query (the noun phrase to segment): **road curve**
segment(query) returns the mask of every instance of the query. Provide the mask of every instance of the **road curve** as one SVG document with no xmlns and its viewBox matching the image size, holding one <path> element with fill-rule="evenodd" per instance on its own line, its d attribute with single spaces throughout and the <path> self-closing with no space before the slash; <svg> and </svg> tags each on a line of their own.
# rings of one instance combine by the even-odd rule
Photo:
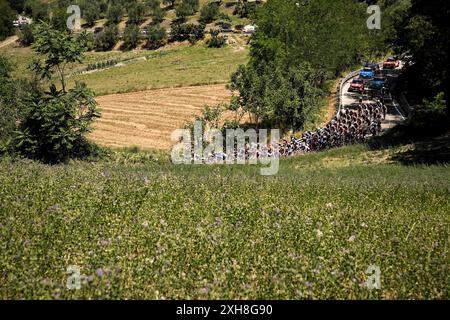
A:
<svg viewBox="0 0 450 320">
<path fill-rule="evenodd" d="M 396 100 L 392 96 L 391 92 L 395 87 L 399 75 L 403 66 L 402 62 L 398 68 L 391 70 L 382 70 L 383 74 L 390 84 L 389 92 L 383 96 L 383 102 L 387 107 L 387 112 L 385 120 L 382 123 L 382 132 L 393 127 L 405 119 L 405 117 L 402 113 Z M 339 94 L 341 103 L 340 108 L 352 108 L 356 106 L 360 103 L 360 99 L 362 99 L 363 103 L 373 103 L 376 101 L 370 100 L 370 97 L 362 95 L 358 93 L 348 92 L 351 80 L 359 75 L 355 72 L 351 73 L 346 77 Z"/>
</svg>

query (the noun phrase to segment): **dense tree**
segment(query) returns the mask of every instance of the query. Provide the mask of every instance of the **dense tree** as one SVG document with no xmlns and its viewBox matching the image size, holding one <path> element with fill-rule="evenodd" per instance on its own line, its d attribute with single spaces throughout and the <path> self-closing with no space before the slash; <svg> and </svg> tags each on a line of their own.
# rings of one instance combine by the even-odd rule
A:
<svg viewBox="0 0 450 320">
<path fill-rule="evenodd" d="M 164 45 L 166 38 L 166 29 L 158 25 L 154 25 L 156 26 L 151 26 L 148 30 L 146 47 L 149 49 L 156 49 Z"/>
<path fill-rule="evenodd" d="M 87 25 L 89 26 L 93 26 L 94 25 L 96 20 L 100 19 L 101 8 L 98 2 L 92 1 L 87 1 L 85 5 L 82 12 L 84 20 L 85 20 Z"/>
<path fill-rule="evenodd" d="M 117 25 L 107 25 L 104 30 L 97 35 L 95 39 L 95 46 L 97 50 L 103 51 L 107 51 L 113 49 L 118 40 L 118 29 Z"/>
<path fill-rule="evenodd" d="M 143 21 L 144 13 L 145 15 L 145 10 L 144 6 L 140 3 L 139 3 L 131 5 L 128 9 L 128 19 L 127 23 L 129 24 L 133 24 L 137 25 L 141 23 Z"/>
<path fill-rule="evenodd" d="M 161 4 L 161 0 L 146 0 L 146 2 L 145 3 L 148 8 L 150 12 L 152 12 L 156 9 L 160 8 Z"/>
<path fill-rule="evenodd" d="M 5 39 L 8 36 L 12 35 L 14 31 L 13 22 L 15 18 L 15 14 L 14 10 L 10 7 L 9 3 L 5 0 L 0 0 L 0 13 L 1 11 L 0 18 L 0 41 Z"/>
<path fill-rule="evenodd" d="M 430 99 L 438 96 L 440 92 L 444 92 L 444 98 L 447 104 L 447 112 L 450 114 L 450 109 L 448 106 L 450 99 L 448 91 L 450 87 L 450 61 L 449 57 L 450 39 L 450 25 L 447 20 L 450 14 L 450 2 L 443 0 L 411 0 L 411 6 L 397 26 L 397 30 L 395 40 L 396 50 L 398 54 L 405 53 L 409 58 L 410 62 L 413 62 L 406 72 L 404 78 L 409 83 L 409 92 L 414 92 L 418 99 L 425 97 Z"/>
<path fill-rule="evenodd" d="M 184 24 L 174 22 L 171 25 L 170 41 L 183 41 L 188 40 L 192 42 L 199 40 L 204 38 L 204 32 L 205 26 L 204 24 L 196 25 L 197 24 L 183 23 Z"/>
<path fill-rule="evenodd" d="M 41 23 L 35 26 L 34 32 L 35 41 L 33 47 L 34 51 L 45 58 L 45 60 L 38 59 L 34 59 L 32 65 L 32 70 L 42 78 L 51 79 L 54 72 L 56 73 L 60 81 L 62 93 L 66 93 L 66 76 L 67 70 L 72 65 L 76 63 L 81 63 L 84 53 L 87 49 L 86 42 L 86 32 L 77 37 L 73 37 L 67 32 L 58 30 L 46 23 Z"/>
<path fill-rule="evenodd" d="M 203 6 L 200 11 L 200 16 L 199 21 L 203 22 L 204 23 L 209 23 L 215 20 L 219 14 L 219 6 L 215 3 L 210 3 L 208 4 Z"/>
<path fill-rule="evenodd" d="M 58 163 L 74 157 L 84 157 L 89 155 L 95 150 L 85 137 L 90 130 L 90 126 L 94 119 L 99 116 L 96 103 L 92 93 L 83 83 L 76 83 L 75 88 L 67 89 L 65 78 L 66 68 L 72 64 L 81 62 L 86 48 L 85 33 L 76 37 L 64 31 L 60 31 L 43 22 L 35 27 L 35 41 L 33 48 L 40 57 L 33 62 L 32 69 L 39 78 L 50 80 L 50 92 L 37 94 L 34 99 L 30 99 L 28 104 L 16 123 L 16 128 L 8 141 L 8 151 L 30 158 L 43 161 L 47 163 Z M 54 72 L 58 75 L 59 84 L 52 82 Z"/>
<path fill-rule="evenodd" d="M 113 4 L 109 6 L 106 16 L 108 24 L 118 24 L 121 20 L 123 16 L 123 9 L 121 5 L 117 4 Z"/>
<path fill-rule="evenodd" d="M 213 48 L 218 48 L 222 47 L 226 45 L 226 42 L 225 37 L 221 36 L 219 30 L 211 30 L 210 33 L 211 37 L 207 43 L 208 47 Z"/>
<path fill-rule="evenodd" d="M 26 80 L 15 79 L 12 74 L 14 66 L 5 56 L 0 55 L 0 154 L 6 151 L 16 129 L 17 123 L 19 123 L 26 107 L 32 100 L 34 91 L 30 82 Z"/>
<path fill-rule="evenodd" d="M 48 4 L 38 0 L 28 0 L 25 2 L 24 9 L 26 13 L 26 14 L 30 15 L 34 21 L 48 21 L 49 19 L 49 11 Z"/>
<path fill-rule="evenodd" d="M 335 78 L 344 70 L 365 59 L 368 53 L 369 43 L 372 36 L 366 26 L 366 6 L 354 0 L 331 1 L 325 0 L 307 1 L 271 0 L 262 6 L 255 17 L 258 30 L 252 38 L 250 63 L 245 67 L 239 69 L 232 79 L 232 88 L 239 93 L 239 101 L 244 109 L 251 113 L 261 121 L 278 125 L 287 129 L 301 129 L 306 121 L 314 116 L 327 89 L 326 80 Z M 378 50 L 384 51 L 385 47 Z"/>
<path fill-rule="evenodd" d="M 128 50 L 133 49 L 138 45 L 139 39 L 139 27 L 134 24 L 130 24 L 125 28 L 124 33 L 124 48 Z"/>
<path fill-rule="evenodd" d="M 24 12 L 25 4 L 26 0 L 9 0 L 10 7 L 18 13 L 22 13 L 23 10 Z"/>
<path fill-rule="evenodd" d="M 22 28 L 18 34 L 20 43 L 24 46 L 28 46 L 32 44 L 34 41 L 33 26 L 31 23 L 30 25 L 26 25 L 22 27 Z"/>
<path fill-rule="evenodd" d="M 151 15 L 152 17 L 152 21 L 154 24 L 158 24 L 161 23 L 164 19 L 166 12 L 165 10 L 159 7 L 153 10 Z"/>
</svg>

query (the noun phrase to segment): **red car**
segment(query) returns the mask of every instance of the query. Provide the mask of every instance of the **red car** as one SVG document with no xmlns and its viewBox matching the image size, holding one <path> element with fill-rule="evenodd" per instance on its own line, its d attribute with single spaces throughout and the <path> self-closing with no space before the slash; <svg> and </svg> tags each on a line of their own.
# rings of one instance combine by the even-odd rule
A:
<svg viewBox="0 0 450 320">
<path fill-rule="evenodd" d="M 359 78 L 354 78 L 351 82 L 348 91 L 351 92 L 360 92 L 364 91 L 364 83 L 363 79 Z"/>
<path fill-rule="evenodd" d="M 401 62 L 397 59 L 393 57 L 389 57 L 383 64 L 383 69 L 394 69 L 398 67 L 399 67 L 400 63 Z"/>
</svg>

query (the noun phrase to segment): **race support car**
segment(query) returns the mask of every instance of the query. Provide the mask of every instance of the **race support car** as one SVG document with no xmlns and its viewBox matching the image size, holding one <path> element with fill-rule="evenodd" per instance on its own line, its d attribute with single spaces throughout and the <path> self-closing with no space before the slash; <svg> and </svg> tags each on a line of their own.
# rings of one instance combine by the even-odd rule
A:
<svg viewBox="0 0 450 320">
<path fill-rule="evenodd" d="M 393 57 L 391 57 L 384 61 L 383 65 L 383 69 L 394 69 L 398 67 L 399 67 L 400 63 L 401 62 L 397 59 Z"/>
<path fill-rule="evenodd" d="M 364 91 L 364 82 L 362 79 L 358 78 L 354 78 L 351 82 L 349 87 L 348 92 L 360 92 Z"/>
</svg>

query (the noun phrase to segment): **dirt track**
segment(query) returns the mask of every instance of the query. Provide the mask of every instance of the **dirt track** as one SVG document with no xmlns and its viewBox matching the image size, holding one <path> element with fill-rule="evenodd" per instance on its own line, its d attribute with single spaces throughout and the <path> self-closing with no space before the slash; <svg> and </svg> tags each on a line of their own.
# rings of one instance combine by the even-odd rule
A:
<svg viewBox="0 0 450 320">
<path fill-rule="evenodd" d="M 18 36 L 12 36 L 8 38 L 1 42 L 0 43 L 0 48 L 7 46 L 14 43 L 19 39 Z"/>
<path fill-rule="evenodd" d="M 102 116 L 94 125 L 95 131 L 89 136 L 95 141 L 102 145 L 114 147 L 124 147 L 137 146 L 144 149 L 168 149 L 175 143 L 170 140 L 171 131 L 182 127 L 187 120 L 193 119 L 195 114 L 200 114 L 202 107 L 206 104 L 212 105 L 221 102 L 227 102 L 231 94 L 223 85 L 206 85 L 176 88 L 169 88 L 130 93 L 101 96 L 96 98 L 102 111 Z"/>
</svg>

